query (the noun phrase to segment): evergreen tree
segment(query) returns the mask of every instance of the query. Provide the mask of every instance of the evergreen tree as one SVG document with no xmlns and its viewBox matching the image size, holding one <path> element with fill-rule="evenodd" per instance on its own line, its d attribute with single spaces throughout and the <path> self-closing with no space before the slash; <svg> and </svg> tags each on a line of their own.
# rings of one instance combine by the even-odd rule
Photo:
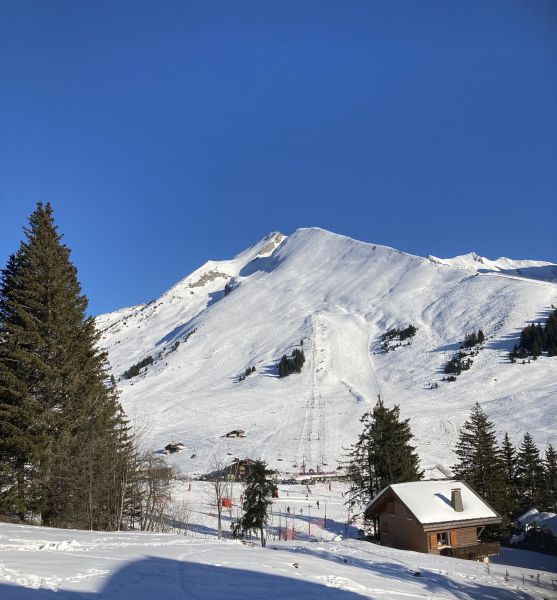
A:
<svg viewBox="0 0 557 600">
<path fill-rule="evenodd" d="M 480 404 L 476 403 L 469 418 L 462 427 L 455 451 L 458 458 L 457 464 L 453 466 L 453 471 L 456 477 L 464 480 L 489 503 L 497 510 L 503 512 L 505 508 L 501 502 L 505 485 L 503 468 L 500 454 L 498 448 L 493 423 L 489 421 Z"/>
<path fill-rule="evenodd" d="M 544 481 L 545 485 L 544 504 L 544 508 L 549 511 L 553 512 L 557 512 L 557 452 L 553 446 L 549 444 L 546 450 L 544 463 L 545 471 Z"/>
<path fill-rule="evenodd" d="M 477 343 L 482 345 L 485 340 L 485 336 L 482 330 L 483 329 L 479 329 L 477 335 Z"/>
<path fill-rule="evenodd" d="M 287 356 L 283 355 L 279 363 L 279 377 L 281 378 L 286 376 L 290 374 Z"/>
<path fill-rule="evenodd" d="M 350 487 L 347 493 L 349 507 L 364 506 L 383 488 L 394 483 L 420 480 L 424 474 L 419 468 L 419 460 L 414 447 L 410 443 L 413 437 L 408 419 L 400 421 L 400 408 L 396 405 L 390 410 L 379 397 L 376 404 L 371 412 L 367 412 L 360 418 L 363 428 L 358 440 L 348 451 L 345 465 L 350 483 Z"/>
<path fill-rule="evenodd" d="M 2 510 L 21 519 L 31 514 L 41 514 L 42 524 L 66 527 L 113 529 L 119 527 L 130 444 L 128 427 L 106 369 L 106 354 L 97 350 L 99 336 L 92 317 L 86 316 L 87 298 L 82 294 L 75 268 L 69 259 L 70 251 L 62 242 L 53 221 L 51 205 L 39 203 L 25 230 L 26 240 L 22 242 L 15 259 L 10 260 L 2 278 L 0 320 L 0 385 L 1 471 L 9 474 L 0 493 Z"/>
<path fill-rule="evenodd" d="M 26 457 L 33 451 L 32 439 L 24 434 L 32 411 L 18 395 L 17 380 L 12 376 L 13 392 L 10 396 L 2 388 L 0 379 L 0 514 L 17 516 L 22 520 L 25 514 L 25 493 L 27 489 L 27 473 L 31 470 Z M 0 293 L 0 360 L 6 360 L 14 346 L 14 339 L 6 334 L 7 327 L 20 324 L 12 299 L 17 286 L 16 282 L 20 269 L 19 255 L 13 254 L 9 258 L 6 268 L 2 271 Z M 13 374 L 23 372 L 14 361 L 12 365 Z M 11 419 L 6 419 L 9 414 Z"/>
<path fill-rule="evenodd" d="M 502 515 L 506 520 L 511 521 L 516 509 L 516 500 L 518 492 L 517 471 L 517 459 L 516 450 L 510 440 L 508 433 L 506 431 L 500 453 L 504 475 L 505 488 L 505 492 L 501 499 L 501 503 L 499 507 Z"/>
<path fill-rule="evenodd" d="M 291 357 L 289 358 L 285 355 L 283 355 L 279 363 L 278 368 L 279 377 L 285 377 L 293 373 L 300 373 L 303 365 L 305 361 L 305 356 L 303 350 L 295 348 L 292 353 Z"/>
<path fill-rule="evenodd" d="M 465 335 L 464 343 L 465 347 L 470 348 L 474 346 L 478 343 L 478 337 L 477 335 L 474 331 L 473 333 Z"/>
<path fill-rule="evenodd" d="M 511 354 L 511 358 L 524 358 L 531 355 L 535 358 L 541 355 L 542 351 L 547 351 L 549 357 L 557 356 L 557 309 L 554 309 L 547 319 L 545 325 L 537 324 L 533 324 L 529 325 L 522 330 L 520 344 L 515 346 Z"/>
<path fill-rule="evenodd" d="M 272 502 L 272 498 L 276 493 L 278 488 L 272 478 L 275 472 L 267 469 L 266 463 L 260 461 L 256 461 L 252 464 L 252 468 L 246 479 L 246 486 L 244 491 L 243 510 L 243 515 L 233 526 L 233 532 L 235 537 L 241 537 L 248 532 L 253 531 L 259 531 L 262 546 L 266 546 L 265 526 L 268 521 L 268 512 Z"/>
<path fill-rule="evenodd" d="M 535 445 L 531 435 L 527 432 L 524 437 L 517 454 L 517 471 L 520 501 L 519 505 L 521 509 L 526 510 L 539 507 L 543 497 L 544 479 L 544 470 L 542 461 L 540 457 L 538 448 Z"/>
</svg>

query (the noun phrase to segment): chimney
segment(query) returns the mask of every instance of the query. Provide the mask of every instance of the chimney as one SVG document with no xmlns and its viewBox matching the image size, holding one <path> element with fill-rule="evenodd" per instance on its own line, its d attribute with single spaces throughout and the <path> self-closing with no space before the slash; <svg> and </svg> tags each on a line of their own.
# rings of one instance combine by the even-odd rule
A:
<svg viewBox="0 0 557 600">
<path fill-rule="evenodd" d="M 463 508 L 462 497 L 460 488 L 455 488 L 451 490 L 451 504 L 455 512 L 463 512 Z"/>
</svg>

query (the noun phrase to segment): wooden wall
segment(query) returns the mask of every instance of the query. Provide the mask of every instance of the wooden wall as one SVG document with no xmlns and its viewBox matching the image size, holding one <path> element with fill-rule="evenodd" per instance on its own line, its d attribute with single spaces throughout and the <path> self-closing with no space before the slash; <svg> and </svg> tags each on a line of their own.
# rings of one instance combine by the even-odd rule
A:
<svg viewBox="0 0 557 600">
<path fill-rule="evenodd" d="M 426 534 L 423 530 L 422 526 L 418 524 L 413 516 L 399 500 L 395 498 L 392 503 L 388 503 L 389 508 L 380 514 L 379 520 L 380 538 L 380 543 L 386 546 L 421 552 L 428 552 L 428 543 Z"/>
<path fill-rule="evenodd" d="M 451 529 L 450 532 L 450 546 L 456 548 L 460 547 L 475 546 L 477 543 L 477 526 L 467 527 Z M 428 553 L 439 554 L 439 550 L 437 546 L 437 535 L 438 531 L 449 531 L 446 529 L 441 529 L 437 531 L 428 532 Z"/>
<path fill-rule="evenodd" d="M 450 531 L 449 537 L 450 546 L 456 548 L 460 547 L 473 546 L 477 544 L 477 526 L 449 529 L 442 529 L 426 533 L 414 517 L 401 502 L 398 498 L 392 497 L 386 503 L 379 517 L 380 544 L 387 546 L 402 549 L 428 553 L 439 554 L 440 550 L 437 545 L 437 536 L 438 531 Z"/>
</svg>

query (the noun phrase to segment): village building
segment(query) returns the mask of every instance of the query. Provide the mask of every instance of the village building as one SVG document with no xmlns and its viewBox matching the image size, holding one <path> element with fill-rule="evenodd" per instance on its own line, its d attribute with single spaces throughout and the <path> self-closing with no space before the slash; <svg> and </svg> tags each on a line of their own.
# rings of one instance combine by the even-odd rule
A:
<svg viewBox="0 0 557 600">
<path fill-rule="evenodd" d="M 230 438 L 245 438 L 248 434 L 244 431 L 246 430 L 239 429 L 237 430 L 233 430 L 225 434 L 223 437 Z"/>
<path fill-rule="evenodd" d="M 365 518 L 378 520 L 379 542 L 383 545 L 395 548 L 467 559 L 484 560 L 489 556 L 499 554 L 500 543 L 483 541 L 478 538 L 486 526 L 501 523 L 501 517 L 473 490 L 465 482 L 453 480 L 430 480 L 424 481 L 393 484 L 382 490 L 370 503 L 365 510 Z"/>
<path fill-rule="evenodd" d="M 227 479 L 233 481 L 241 481 L 246 479 L 252 471 L 255 461 L 248 458 L 244 459 L 236 459 L 229 465 L 224 468 L 224 473 Z"/>
<path fill-rule="evenodd" d="M 170 443 L 165 446 L 164 450 L 165 454 L 170 454 L 177 453 L 185 449 L 186 447 L 183 443 L 179 442 L 177 443 Z"/>
</svg>

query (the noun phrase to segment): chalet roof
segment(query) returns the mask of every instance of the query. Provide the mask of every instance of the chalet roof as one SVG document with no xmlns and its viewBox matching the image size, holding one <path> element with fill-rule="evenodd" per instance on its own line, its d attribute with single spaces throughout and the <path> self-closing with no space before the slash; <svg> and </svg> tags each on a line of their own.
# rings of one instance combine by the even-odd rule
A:
<svg viewBox="0 0 557 600">
<path fill-rule="evenodd" d="M 452 480 L 430 480 L 393 484 L 382 490 L 371 502 L 366 509 L 366 513 L 371 512 L 380 502 L 383 496 L 389 489 L 398 497 L 422 525 L 437 523 L 481 520 L 490 519 L 500 519 L 496 512 L 477 494 L 464 481 Z M 461 489 L 463 510 L 459 512 L 455 511 L 451 503 L 451 489 Z"/>
</svg>

